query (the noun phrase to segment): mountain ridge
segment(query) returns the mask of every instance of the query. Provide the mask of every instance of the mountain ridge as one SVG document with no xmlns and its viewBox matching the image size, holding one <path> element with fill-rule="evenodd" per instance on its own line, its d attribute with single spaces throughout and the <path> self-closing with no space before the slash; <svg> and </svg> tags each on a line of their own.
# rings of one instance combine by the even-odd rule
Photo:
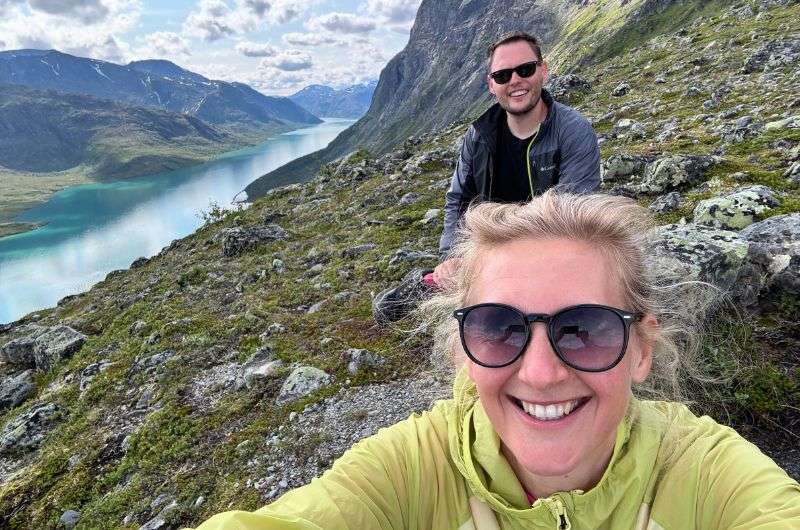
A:
<svg viewBox="0 0 800 530">
<path fill-rule="evenodd" d="M 359 118 L 368 110 L 377 81 L 377 80 L 349 86 L 339 89 L 323 85 L 310 85 L 289 96 L 290 99 L 315 115 L 334 118 Z"/>
</svg>

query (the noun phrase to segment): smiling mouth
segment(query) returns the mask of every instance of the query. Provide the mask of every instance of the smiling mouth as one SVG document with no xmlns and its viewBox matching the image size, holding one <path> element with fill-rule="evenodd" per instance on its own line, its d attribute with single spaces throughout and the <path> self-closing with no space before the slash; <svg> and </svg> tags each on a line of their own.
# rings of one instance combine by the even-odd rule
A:
<svg viewBox="0 0 800 530">
<path fill-rule="evenodd" d="M 573 413 L 584 405 L 591 398 L 585 397 L 556 403 L 550 403 L 545 405 L 541 404 L 524 401 L 514 398 L 512 399 L 517 406 L 530 416 L 541 421 L 552 421 L 559 420 Z"/>
<path fill-rule="evenodd" d="M 526 95 L 530 91 L 526 90 L 516 90 L 508 94 L 512 97 L 520 97 Z"/>
</svg>

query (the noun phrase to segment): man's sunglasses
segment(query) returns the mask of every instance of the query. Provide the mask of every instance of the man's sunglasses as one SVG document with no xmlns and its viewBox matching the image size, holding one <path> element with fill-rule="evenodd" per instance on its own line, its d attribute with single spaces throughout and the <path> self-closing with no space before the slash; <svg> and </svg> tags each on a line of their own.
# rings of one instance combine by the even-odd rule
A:
<svg viewBox="0 0 800 530">
<path fill-rule="evenodd" d="M 541 64 L 541 61 L 531 61 L 519 65 L 513 68 L 501 69 L 493 72 L 488 75 L 498 84 L 505 84 L 510 81 L 514 72 L 516 72 L 519 77 L 524 78 L 528 78 L 535 74 L 537 66 Z"/>
<path fill-rule="evenodd" d="M 534 313 L 526 314 L 511 306 L 494 303 L 484 303 L 456 310 L 453 315 L 458 320 L 461 341 L 465 351 L 472 361 L 484 367 L 497 368 L 510 365 L 520 358 L 531 338 L 533 322 L 546 323 L 549 342 L 559 359 L 572 368 L 588 372 L 601 372 L 611 369 L 619 363 L 626 350 L 631 322 L 640 321 L 643 315 L 597 304 L 583 304 L 565 308 L 551 315 Z"/>
</svg>

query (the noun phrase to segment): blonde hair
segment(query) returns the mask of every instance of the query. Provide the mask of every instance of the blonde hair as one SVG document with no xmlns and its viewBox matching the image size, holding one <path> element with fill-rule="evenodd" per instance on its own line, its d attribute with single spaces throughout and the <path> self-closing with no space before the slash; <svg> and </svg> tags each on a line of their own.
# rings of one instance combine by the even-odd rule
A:
<svg viewBox="0 0 800 530">
<path fill-rule="evenodd" d="M 713 299 L 706 288 L 694 289 L 699 282 L 674 282 L 665 271 L 659 271 L 647 263 L 646 255 L 649 236 L 654 225 L 649 212 L 628 198 L 599 194 L 577 195 L 550 190 L 524 204 L 483 203 L 472 207 L 466 212 L 449 258 L 459 261 L 456 277 L 438 294 L 421 305 L 421 312 L 437 325 L 434 330 L 434 357 L 441 367 L 453 367 L 453 353 L 460 351 L 457 322 L 451 315 L 454 310 L 469 304 L 470 289 L 476 279 L 482 256 L 504 244 L 524 239 L 533 240 L 563 239 L 584 242 L 599 250 L 607 259 L 618 280 L 626 311 L 654 315 L 658 321 L 658 327 L 634 325 L 634 330 L 643 339 L 653 344 L 653 365 L 649 379 L 636 390 L 640 395 L 665 399 L 683 400 L 683 388 L 687 373 L 694 379 L 704 379 L 695 362 L 700 324 Z M 694 296 L 692 312 L 686 308 L 688 295 Z"/>
</svg>

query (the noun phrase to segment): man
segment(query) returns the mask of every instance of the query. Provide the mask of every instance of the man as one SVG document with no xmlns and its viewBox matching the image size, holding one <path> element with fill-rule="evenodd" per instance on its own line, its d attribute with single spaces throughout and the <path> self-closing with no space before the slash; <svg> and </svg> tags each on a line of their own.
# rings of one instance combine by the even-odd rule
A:
<svg viewBox="0 0 800 530">
<path fill-rule="evenodd" d="M 600 182 L 600 158 L 596 135 L 587 119 L 575 110 L 554 100 L 543 87 L 548 78 L 548 68 L 535 37 L 523 32 L 513 32 L 491 45 L 488 51 L 488 89 L 498 102 L 472 124 L 464 138 L 458 162 L 446 197 L 444 227 L 439 247 L 441 257 L 446 258 L 460 218 L 472 201 L 518 202 L 526 201 L 552 187 L 575 193 L 584 193 L 596 190 Z M 456 265 L 452 260 L 445 259 L 435 269 L 431 278 L 432 283 L 441 284 L 454 273 Z"/>
</svg>

